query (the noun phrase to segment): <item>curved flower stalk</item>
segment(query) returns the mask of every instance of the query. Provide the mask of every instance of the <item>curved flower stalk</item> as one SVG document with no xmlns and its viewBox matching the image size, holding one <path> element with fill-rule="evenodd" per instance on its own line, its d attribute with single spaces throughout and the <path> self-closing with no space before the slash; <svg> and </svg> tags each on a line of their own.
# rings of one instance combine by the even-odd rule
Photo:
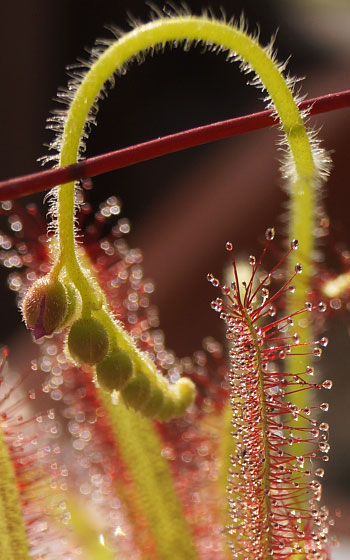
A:
<svg viewBox="0 0 350 560">
<path fill-rule="evenodd" d="M 103 291 L 94 280 L 93 272 L 79 254 L 75 239 L 75 204 L 74 183 L 57 188 L 57 195 L 52 203 L 53 226 L 57 235 L 57 250 L 53 251 L 53 264 L 48 276 L 35 284 L 23 302 L 23 314 L 27 325 L 39 334 L 50 334 L 67 325 L 71 325 L 67 340 L 67 349 L 72 359 L 79 363 L 95 364 L 98 381 L 107 391 L 120 390 L 125 402 L 137 410 L 145 405 L 146 415 L 164 420 L 181 415 L 193 399 L 194 388 L 188 379 L 181 378 L 174 384 L 170 384 L 160 376 L 146 356 L 141 354 L 120 324 L 112 315 Z M 275 62 L 271 47 L 264 49 L 245 30 L 243 25 L 238 27 L 222 21 L 211 20 L 205 17 L 182 16 L 174 18 L 160 18 L 142 26 L 123 36 L 97 55 L 86 75 L 70 85 L 69 93 L 61 96 L 72 102 L 62 124 L 62 135 L 53 143 L 53 147 L 59 147 L 59 164 L 63 166 L 76 162 L 89 126 L 96 112 L 96 101 L 103 93 L 105 84 L 132 59 L 150 50 L 163 47 L 167 42 L 184 42 L 187 46 L 193 41 L 200 41 L 212 48 L 228 51 L 228 58 L 241 60 L 244 71 L 256 73 L 255 83 L 267 90 L 270 101 L 280 120 L 291 155 L 291 164 L 287 174 L 292 177 L 291 198 L 292 202 L 291 221 L 292 232 L 297 230 L 304 252 L 303 264 L 307 267 L 306 278 L 300 292 L 302 297 L 309 284 L 310 270 L 310 257 L 313 247 L 313 214 L 316 203 L 315 187 L 324 173 L 326 160 L 320 156 L 321 151 L 312 148 L 299 111 L 280 67 Z M 79 294 L 79 306 L 75 305 Z"/>
<path fill-rule="evenodd" d="M 207 279 L 215 286 L 220 288 L 223 295 L 211 303 L 226 325 L 226 336 L 230 343 L 230 370 L 229 379 L 231 390 L 233 451 L 229 470 L 228 485 L 230 522 L 227 527 L 233 558 L 289 559 L 294 558 L 328 559 L 328 510 L 318 505 L 321 495 L 321 484 L 313 476 L 323 477 L 323 468 L 312 469 L 314 460 L 328 461 L 328 424 L 316 420 L 310 415 L 314 409 L 328 410 L 328 403 L 300 408 L 290 399 L 297 392 L 307 392 L 311 389 L 331 389 L 332 383 L 329 379 L 319 383 L 312 382 L 313 368 L 309 365 L 302 371 L 280 371 L 278 364 L 289 355 L 291 361 L 301 355 L 307 358 L 320 355 L 329 341 L 324 337 L 314 342 L 300 342 L 299 333 L 291 331 L 295 318 L 314 310 L 325 311 L 325 304 L 321 301 L 316 307 L 307 301 L 303 308 L 291 314 L 276 319 L 276 302 L 288 292 L 294 293 L 294 281 L 301 272 L 301 265 L 297 263 L 292 277 L 270 297 L 268 288 L 271 278 L 288 256 L 298 245 L 297 240 L 292 241 L 290 250 L 270 272 L 258 279 L 261 263 L 275 232 L 271 228 L 266 231 L 267 243 L 258 263 L 251 255 L 252 274 L 248 283 L 240 283 L 231 243 L 227 243 L 226 248 L 232 255 L 234 278 L 231 287 L 223 286 L 210 274 Z M 298 442 L 303 445 L 304 453 L 294 456 L 293 449 Z M 259 286 L 254 287 L 255 278 Z"/>
</svg>

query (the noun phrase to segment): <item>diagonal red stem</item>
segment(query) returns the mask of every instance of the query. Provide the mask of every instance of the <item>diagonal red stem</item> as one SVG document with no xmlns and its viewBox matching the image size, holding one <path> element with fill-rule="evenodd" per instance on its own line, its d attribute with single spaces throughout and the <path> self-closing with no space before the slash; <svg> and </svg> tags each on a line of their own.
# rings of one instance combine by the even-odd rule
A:
<svg viewBox="0 0 350 560">
<path fill-rule="evenodd" d="M 202 144 L 244 133 L 272 126 L 277 123 L 271 110 L 261 112 L 219 122 L 184 131 L 91 158 L 69 166 L 48 170 L 7 180 L 0 182 L 0 200 L 12 199 L 46 190 L 57 185 L 95 176 L 140 162 Z M 350 90 L 302 101 L 299 105 L 300 110 L 308 109 L 310 115 L 327 112 L 346 107 L 350 107 Z"/>
</svg>

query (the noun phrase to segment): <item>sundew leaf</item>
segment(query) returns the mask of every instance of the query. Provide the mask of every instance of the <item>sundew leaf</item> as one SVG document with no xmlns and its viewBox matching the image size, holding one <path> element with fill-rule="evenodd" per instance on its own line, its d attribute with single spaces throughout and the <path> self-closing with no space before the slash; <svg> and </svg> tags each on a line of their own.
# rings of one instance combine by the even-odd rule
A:
<svg viewBox="0 0 350 560">
<path fill-rule="evenodd" d="M 240 281 L 231 242 L 225 245 L 232 259 L 234 281 L 229 286 L 223 285 L 211 274 L 207 275 L 210 283 L 222 292 L 212 303 L 212 307 L 226 324 L 226 337 L 229 342 L 230 370 L 229 379 L 232 414 L 230 435 L 233 441 L 227 480 L 229 519 L 226 529 L 233 558 L 242 559 L 263 558 L 267 560 L 297 559 L 301 553 L 306 558 L 329 559 L 328 530 L 328 509 L 318 504 L 321 498 L 321 483 L 312 476 L 323 477 L 323 468 L 314 469 L 313 460 L 328 461 L 328 425 L 313 418 L 312 413 L 315 409 L 324 410 L 324 405 L 298 407 L 290 398 L 296 392 L 309 392 L 313 389 L 331 389 L 332 381 L 312 382 L 313 368 L 284 371 L 280 367 L 288 354 L 289 362 L 302 356 L 307 360 L 322 353 L 321 347 L 327 346 L 328 340 L 324 337 L 315 341 L 300 342 L 299 335 L 291 330 L 294 318 L 315 311 L 324 311 L 324 303 L 305 302 L 303 308 L 286 315 L 278 316 L 276 305 L 284 295 L 294 289 L 292 283 L 302 271 L 301 264 L 296 264 L 294 275 L 283 282 L 282 286 L 270 294 L 269 286 L 273 271 L 277 271 L 291 252 L 298 248 L 297 240 L 292 240 L 290 249 L 278 262 L 269 273 L 263 273 L 256 288 L 253 280 L 259 276 L 261 263 L 274 236 L 273 227 L 266 230 L 266 243 L 260 259 L 250 256 L 252 270 L 249 282 Z"/>
<path fill-rule="evenodd" d="M 3 432 L 0 424 L 0 558 L 8 560 L 26 560 L 30 558 L 25 526 L 22 514 L 18 489 L 15 474 L 3 436 Z"/>
<path fill-rule="evenodd" d="M 78 159 L 90 126 L 94 122 L 97 111 L 97 102 L 104 94 L 106 83 L 114 81 L 114 75 L 122 72 L 130 61 L 156 49 L 162 50 L 166 44 L 183 44 L 187 49 L 191 44 L 201 42 L 206 48 L 226 52 L 228 60 L 238 60 L 244 73 L 254 72 L 254 84 L 268 92 L 268 101 L 279 119 L 288 154 L 288 163 L 283 169 L 288 180 L 292 204 L 291 217 L 292 231 L 297 228 L 307 264 L 306 289 L 312 273 L 308 258 L 313 248 L 313 224 L 317 202 L 316 191 L 326 174 L 328 160 L 306 129 L 297 102 L 293 97 L 293 81 L 283 76 L 284 65 L 278 64 L 271 44 L 266 48 L 261 47 L 256 38 L 248 33 L 243 20 L 239 24 L 202 17 L 175 14 L 178 17 L 160 17 L 147 24 L 138 26 L 106 47 L 95 52 L 86 74 L 77 73 L 66 92 L 61 92 L 60 97 L 69 104 L 67 113 L 58 115 L 54 119 L 58 135 L 51 147 L 57 149 L 59 165 L 64 166 L 75 163 Z M 56 188 L 51 201 L 52 228 L 57 233 L 57 250 L 48 278 L 49 283 L 55 283 L 59 279 L 73 284 L 80 295 L 81 303 L 80 318 L 72 325 L 72 330 L 83 321 L 98 325 L 108 343 L 98 355 L 87 359 L 82 363 L 98 363 L 105 355 L 119 347 L 130 355 L 134 368 L 134 373 L 124 389 L 124 399 L 128 405 L 141 412 L 148 411 L 146 415 L 165 421 L 183 415 L 186 409 L 194 400 L 194 387 L 190 380 L 181 378 L 171 383 L 159 376 L 157 370 L 144 354 L 140 353 L 122 326 L 111 313 L 103 290 L 94 280 L 93 270 L 85 270 L 77 250 L 76 235 L 76 214 L 78 206 L 75 194 L 75 186 L 72 182 Z M 85 342 L 79 338 L 77 342 L 80 357 Z M 144 407 L 146 400 L 157 396 L 150 407 Z M 163 406 L 154 406 L 154 402 L 159 403 L 159 394 L 163 399 Z M 68 350 L 71 339 L 68 333 Z"/>
</svg>

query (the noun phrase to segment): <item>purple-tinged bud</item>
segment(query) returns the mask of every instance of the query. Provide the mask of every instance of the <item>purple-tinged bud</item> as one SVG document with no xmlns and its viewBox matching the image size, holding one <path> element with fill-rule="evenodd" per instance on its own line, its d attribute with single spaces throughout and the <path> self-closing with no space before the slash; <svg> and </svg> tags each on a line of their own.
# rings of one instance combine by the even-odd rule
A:
<svg viewBox="0 0 350 560">
<path fill-rule="evenodd" d="M 133 364 L 131 359 L 127 353 L 120 349 L 115 349 L 96 365 L 96 369 L 97 379 L 102 388 L 110 392 L 114 390 L 121 390 L 131 378 L 133 370 Z"/>
<path fill-rule="evenodd" d="M 106 329 L 101 322 L 93 318 L 81 318 L 73 323 L 68 336 L 68 349 L 71 356 L 74 361 L 81 364 L 86 364 L 93 365 L 103 360 L 108 350 L 109 341 Z"/>
<path fill-rule="evenodd" d="M 67 313 L 67 296 L 65 288 L 61 282 L 57 280 L 52 280 L 48 275 L 36 281 L 29 289 L 25 295 L 22 304 L 22 312 L 25 323 L 28 328 L 33 330 L 35 339 L 50 335 L 60 328 L 64 321 Z"/>
</svg>

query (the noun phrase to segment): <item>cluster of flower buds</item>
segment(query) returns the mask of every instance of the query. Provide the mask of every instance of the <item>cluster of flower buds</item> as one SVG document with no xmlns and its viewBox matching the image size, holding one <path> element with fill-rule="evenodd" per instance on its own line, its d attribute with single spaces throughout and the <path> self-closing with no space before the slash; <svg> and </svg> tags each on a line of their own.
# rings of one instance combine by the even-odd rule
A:
<svg viewBox="0 0 350 560">
<path fill-rule="evenodd" d="M 94 317 L 79 317 L 77 308 L 78 294 L 71 284 L 66 285 L 62 282 L 47 275 L 35 282 L 27 292 L 22 303 L 22 313 L 27 328 L 32 329 L 36 339 L 51 335 L 65 327 L 70 325 L 66 343 L 66 352 L 70 359 L 78 365 L 85 365 L 95 366 L 96 378 L 100 387 L 107 392 L 120 391 L 124 403 L 148 417 L 166 421 L 184 414 L 194 397 L 194 384 L 187 378 L 181 378 L 175 383 L 171 383 L 157 371 L 152 363 L 135 348 L 135 359 L 126 348 L 122 348 L 123 344 L 110 343 L 108 332 L 100 320 Z"/>
</svg>

